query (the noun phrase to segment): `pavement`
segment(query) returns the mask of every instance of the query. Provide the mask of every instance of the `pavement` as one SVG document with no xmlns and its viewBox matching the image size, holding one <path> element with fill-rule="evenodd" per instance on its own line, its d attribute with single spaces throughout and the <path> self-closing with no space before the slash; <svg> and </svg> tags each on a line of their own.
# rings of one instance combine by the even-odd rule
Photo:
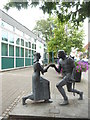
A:
<svg viewBox="0 0 90 120">
<path fill-rule="evenodd" d="M 0 99 L 1 103 L 0 105 L 2 109 L 1 110 L 3 111 L 0 111 L 0 116 L 3 118 L 9 117 L 10 120 L 14 120 L 18 119 L 21 120 L 25 120 L 26 117 L 27 119 L 27 120 L 31 118 L 54 118 L 52 119 L 58 118 L 56 119 L 65 118 L 88 118 L 88 115 L 89 107 L 88 103 L 90 103 L 90 96 L 88 96 L 88 72 L 82 74 L 82 79 L 80 83 L 76 83 L 75 86 L 75 88 L 79 90 L 84 92 L 84 99 L 82 100 L 78 100 L 78 96 L 79 97 L 76 93 L 74 97 L 73 94 L 69 92 L 67 92 L 66 86 L 64 87 L 66 92 L 69 99 L 69 105 L 65 106 L 60 106 L 59 103 L 63 101 L 62 97 L 58 91 L 56 87 L 56 84 L 61 80 L 61 76 L 52 68 L 49 68 L 48 72 L 41 76 L 44 77 L 46 80 L 47 78 L 50 82 L 51 99 L 53 100 L 53 103 L 34 103 L 33 101 L 29 100 L 27 100 L 27 105 L 23 106 L 22 103 L 21 98 L 26 95 L 30 94 L 30 93 L 32 89 L 32 75 L 33 71 L 32 67 L 30 67 L 28 68 L 22 69 L 9 71 L 3 72 L 0 73 L 0 82 L 2 83 L 1 90 L 2 99 Z"/>
</svg>

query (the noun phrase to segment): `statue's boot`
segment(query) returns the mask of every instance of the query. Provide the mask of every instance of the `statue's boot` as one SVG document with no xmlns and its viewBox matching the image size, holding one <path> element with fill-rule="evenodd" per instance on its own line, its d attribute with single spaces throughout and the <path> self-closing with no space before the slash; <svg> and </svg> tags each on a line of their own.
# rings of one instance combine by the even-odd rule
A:
<svg viewBox="0 0 90 120">
<path fill-rule="evenodd" d="M 26 102 L 26 98 L 24 96 L 22 99 L 22 105 L 26 105 L 25 100 Z"/>
<path fill-rule="evenodd" d="M 62 106 L 70 104 L 69 103 L 69 101 L 67 100 L 65 100 L 61 103 L 59 104 Z"/>
<path fill-rule="evenodd" d="M 79 100 L 83 100 L 83 92 L 80 92 L 79 96 L 80 95 L 81 96 L 77 99 Z"/>
<path fill-rule="evenodd" d="M 43 101 L 45 102 L 43 103 L 52 103 L 53 101 L 48 99 Z"/>
<path fill-rule="evenodd" d="M 33 94 L 31 94 L 22 98 L 22 104 L 25 105 L 26 105 L 25 101 L 28 99 L 34 100 Z"/>
</svg>

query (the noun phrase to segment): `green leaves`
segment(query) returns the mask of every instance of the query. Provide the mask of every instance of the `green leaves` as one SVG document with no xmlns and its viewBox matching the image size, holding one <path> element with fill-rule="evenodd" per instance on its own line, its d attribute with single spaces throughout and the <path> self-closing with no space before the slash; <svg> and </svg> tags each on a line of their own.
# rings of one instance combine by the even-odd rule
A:
<svg viewBox="0 0 90 120">
<path fill-rule="evenodd" d="M 77 27 L 72 27 L 72 24 L 69 23 L 63 23 L 57 20 L 59 19 L 55 18 L 54 21 L 54 26 L 55 26 L 53 30 L 54 36 L 55 37 L 52 37 L 48 43 L 48 51 L 51 52 L 49 51 L 54 51 L 55 55 L 57 55 L 57 51 L 60 49 L 66 50 L 64 51 L 68 54 L 70 54 L 72 48 L 78 48 L 78 50 L 82 51 L 83 45 L 84 35 L 83 30 L 78 30 Z M 67 24 L 67 33 L 65 27 L 66 25 Z"/>
<path fill-rule="evenodd" d="M 16 1 L 15 3 L 15 0 L 10 0 L 10 2 L 9 2 L 5 5 L 4 6 L 5 9 L 8 10 L 11 8 L 14 8 L 15 7 L 19 10 L 21 10 L 21 8 L 27 9 L 28 5 L 28 4 L 27 0 L 24 0 L 24 3 L 23 1 L 21 2 Z"/>
<path fill-rule="evenodd" d="M 87 17 L 90 17 L 90 1 L 86 2 L 83 1 L 81 4 L 79 1 L 65 2 L 57 2 L 59 1 L 55 2 L 51 1 L 51 2 L 47 0 L 48 1 L 41 1 L 37 0 L 36 2 L 33 2 L 33 0 L 27 1 L 29 0 L 24 0 L 21 2 L 16 2 L 13 0 L 9 0 L 11 1 L 7 3 L 4 7 L 4 8 L 8 10 L 12 7 L 16 7 L 19 11 L 22 8 L 27 8 L 28 6 L 35 7 L 38 5 L 40 6 L 40 7 L 43 11 L 44 13 L 48 12 L 46 13 L 51 14 L 54 12 L 52 11 L 56 12 L 57 15 L 61 22 L 70 21 L 74 23 L 75 26 L 76 24 L 78 28 L 79 23 L 85 21 L 83 20 Z M 78 13 L 78 17 L 77 15 Z"/>
<path fill-rule="evenodd" d="M 49 41 L 51 36 L 53 36 L 53 35 L 52 31 L 53 27 L 52 19 L 50 18 L 49 18 L 46 20 L 42 19 L 42 20 L 37 21 L 36 25 L 33 31 L 33 32 L 38 33 L 38 34 L 43 36 L 46 40 L 46 42 Z"/>
<path fill-rule="evenodd" d="M 44 11 L 42 12 L 46 13 L 46 12 L 50 14 L 52 13 L 52 10 L 56 10 L 56 2 L 47 2 L 49 1 L 45 2 L 44 3 L 40 8 Z"/>
</svg>

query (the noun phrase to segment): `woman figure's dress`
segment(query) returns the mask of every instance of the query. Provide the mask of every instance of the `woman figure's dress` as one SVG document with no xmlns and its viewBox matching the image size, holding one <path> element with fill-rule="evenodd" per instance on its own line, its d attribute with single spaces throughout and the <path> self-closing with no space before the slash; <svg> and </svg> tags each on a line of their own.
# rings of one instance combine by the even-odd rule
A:
<svg viewBox="0 0 90 120">
<path fill-rule="evenodd" d="M 46 100 L 50 99 L 50 90 L 49 81 L 40 76 L 40 71 L 43 75 L 44 72 L 47 72 L 47 69 L 43 69 L 39 62 L 37 62 L 33 65 L 34 71 L 34 72 L 32 76 L 32 90 L 33 94 L 32 92 L 33 96 L 33 100 L 37 101 L 38 100 Z"/>
<path fill-rule="evenodd" d="M 49 101 L 50 97 L 50 82 L 42 77 L 40 76 L 40 72 L 43 74 L 48 71 L 47 70 L 50 66 L 50 65 L 45 68 L 45 69 L 40 65 L 39 61 L 40 57 L 40 53 L 36 53 L 35 56 L 35 58 L 33 66 L 34 71 L 32 77 L 32 93 L 31 94 L 27 96 L 22 98 L 22 104 L 25 105 L 26 103 L 24 102 L 28 99 L 34 100 L 35 101 L 44 100 L 44 102 L 48 102 L 50 103 L 53 101 Z"/>
</svg>

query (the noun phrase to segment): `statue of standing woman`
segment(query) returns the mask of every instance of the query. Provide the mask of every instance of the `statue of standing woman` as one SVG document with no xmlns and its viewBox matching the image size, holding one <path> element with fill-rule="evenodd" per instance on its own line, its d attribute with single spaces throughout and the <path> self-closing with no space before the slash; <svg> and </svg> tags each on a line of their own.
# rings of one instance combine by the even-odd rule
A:
<svg viewBox="0 0 90 120">
<path fill-rule="evenodd" d="M 34 62 L 33 67 L 34 71 L 32 77 L 32 93 L 29 95 L 22 98 L 22 104 L 24 105 L 27 103 L 25 101 L 28 99 L 30 99 L 34 101 L 37 101 L 42 100 L 47 103 L 51 103 L 53 101 L 50 101 L 50 82 L 42 77 L 40 75 L 40 71 L 43 75 L 46 71 L 47 73 L 47 71 L 50 66 L 49 64 L 45 69 L 44 69 L 39 62 L 40 57 L 41 59 L 40 53 L 35 53 L 34 56 Z"/>
</svg>

